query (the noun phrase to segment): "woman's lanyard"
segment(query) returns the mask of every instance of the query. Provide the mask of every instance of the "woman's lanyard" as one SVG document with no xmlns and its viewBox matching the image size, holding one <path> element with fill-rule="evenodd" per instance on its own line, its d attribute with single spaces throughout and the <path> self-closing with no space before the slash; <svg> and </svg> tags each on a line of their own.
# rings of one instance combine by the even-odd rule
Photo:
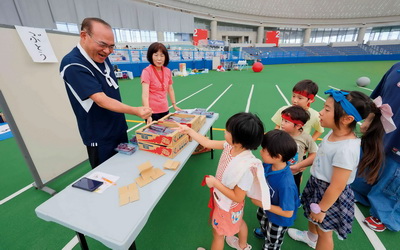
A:
<svg viewBox="0 0 400 250">
<path fill-rule="evenodd" d="M 164 76 L 163 67 L 161 67 L 161 72 L 162 76 L 160 78 L 160 76 L 154 65 L 152 65 L 153 70 L 156 76 L 160 82 L 162 86 L 162 90 L 164 91 L 165 90 L 164 81 Z"/>
</svg>

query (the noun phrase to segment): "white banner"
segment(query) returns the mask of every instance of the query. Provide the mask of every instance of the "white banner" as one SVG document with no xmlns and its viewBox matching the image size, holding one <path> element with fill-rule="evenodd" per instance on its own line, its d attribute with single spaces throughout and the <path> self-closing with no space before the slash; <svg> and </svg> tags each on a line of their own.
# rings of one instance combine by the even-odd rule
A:
<svg viewBox="0 0 400 250">
<path fill-rule="evenodd" d="M 47 34 L 45 29 L 40 28 L 36 28 L 14 25 L 24 45 L 34 62 L 43 63 L 49 63 L 58 62 L 48 38 Z"/>
</svg>

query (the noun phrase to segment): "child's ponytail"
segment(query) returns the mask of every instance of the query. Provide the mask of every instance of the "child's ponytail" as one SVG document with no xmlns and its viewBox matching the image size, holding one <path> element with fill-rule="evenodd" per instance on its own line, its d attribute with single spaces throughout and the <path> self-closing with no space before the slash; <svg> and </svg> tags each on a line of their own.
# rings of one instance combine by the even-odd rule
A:
<svg viewBox="0 0 400 250">
<path fill-rule="evenodd" d="M 393 114 L 391 108 L 388 104 L 382 104 L 382 99 L 379 95 L 377 98 L 370 102 L 370 114 L 366 120 L 367 124 L 370 123 L 366 130 L 363 133 L 361 145 L 363 152 L 363 156 L 359 164 L 358 175 L 366 179 L 368 184 L 374 184 L 379 175 L 380 168 L 383 164 L 384 156 L 383 137 L 385 132 L 389 133 L 395 130 L 396 126 L 392 119 Z"/>
<path fill-rule="evenodd" d="M 366 180 L 368 184 L 374 184 L 377 178 L 378 178 L 379 170 L 383 163 L 384 159 L 383 137 L 385 132 L 381 120 L 381 111 L 371 100 L 370 104 L 371 108 L 371 112 L 370 116 L 372 120 L 368 128 L 363 134 L 361 138 L 361 146 L 363 153 L 362 157 L 360 160 L 358 168 L 358 175 Z"/>
</svg>

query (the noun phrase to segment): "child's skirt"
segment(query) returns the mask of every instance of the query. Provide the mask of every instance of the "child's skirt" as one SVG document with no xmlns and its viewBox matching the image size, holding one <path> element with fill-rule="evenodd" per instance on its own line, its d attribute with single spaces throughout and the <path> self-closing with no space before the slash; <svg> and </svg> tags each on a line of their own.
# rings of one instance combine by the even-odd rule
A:
<svg viewBox="0 0 400 250">
<path fill-rule="evenodd" d="M 241 225 L 243 221 L 243 217 L 244 201 L 239 203 L 228 212 L 222 209 L 215 203 L 215 207 L 211 219 L 211 223 L 213 227 L 219 235 L 232 236 L 238 233 Z"/>
<path fill-rule="evenodd" d="M 354 217 L 354 194 L 349 185 L 346 185 L 345 189 L 341 194 L 338 199 L 329 209 L 326 213 L 326 215 L 322 223 L 317 223 L 311 220 L 309 216 L 311 211 L 310 206 L 311 203 L 319 203 L 323 196 L 330 183 L 323 181 L 311 176 L 307 183 L 305 188 L 302 193 L 301 202 L 303 206 L 304 212 L 305 217 L 311 222 L 319 226 L 320 229 L 324 231 L 335 231 L 337 234 L 339 239 L 342 240 L 347 238 L 347 234 L 351 233 L 352 229 L 352 224 Z"/>
</svg>

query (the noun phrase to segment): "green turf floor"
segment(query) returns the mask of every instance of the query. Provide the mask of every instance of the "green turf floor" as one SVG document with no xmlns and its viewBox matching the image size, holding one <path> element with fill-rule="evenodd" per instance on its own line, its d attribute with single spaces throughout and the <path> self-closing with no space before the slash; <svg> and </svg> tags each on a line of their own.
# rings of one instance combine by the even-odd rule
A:
<svg viewBox="0 0 400 250">
<path fill-rule="evenodd" d="M 349 90 L 359 90 L 369 95 L 372 91 L 358 88 L 355 84 L 357 77 L 366 76 L 371 79 L 371 83 L 367 88 L 373 89 L 387 70 L 396 62 L 393 61 L 381 61 L 377 62 L 351 62 L 277 65 L 265 65 L 262 73 L 255 73 L 250 70 L 225 72 L 211 72 L 207 74 L 194 75 L 173 78 L 177 102 L 204 88 L 202 91 L 179 104 L 181 108 L 209 107 L 225 90 L 227 92 L 209 109 L 220 114 L 220 118 L 214 123 L 214 128 L 224 128 L 226 120 L 235 113 L 245 111 L 252 86 L 253 90 L 249 111 L 258 114 L 263 121 L 267 130 L 275 128 L 270 118 L 278 108 L 286 104 L 274 85 L 278 85 L 290 102 L 291 90 L 294 84 L 303 79 L 311 79 L 318 83 L 320 90 L 318 95 L 323 98 L 327 97 L 322 92 L 331 86 Z M 191 157 L 153 211 L 146 225 L 136 240 L 137 247 L 142 250 L 163 249 L 195 249 L 199 246 L 209 247 L 211 240 L 211 230 L 207 220 L 209 212 L 207 205 L 209 190 L 199 185 L 205 174 L 214 174 L 221 151 L 217 151 L 212 161 L 209 154 L 196 155 Z M 76 235 L 73 231 L 54 223 L 46 222 L 36 217 L 34 209 L 50 197 L 47 193 L 32 188 L 0 206 L 0 249 L 61 249 Z M 32 178 L 15 140 L 11 138 L 0 142 L 1 165 L 0 186 L 0 200 L 8 196 L 33 182 Z M 335 238 L 335 249 L 373 249 L 358 223 L 354 221 L 353 232 L 346 241 L 340 241 Z M 123 100 L 125 103 L 136 106 L 141 105 L 141 93 L 140 78 L 119 81 Z M 59 191 L 90 170 L 89 164 L 85 162 L 50 183 L 49 187 Z M 387 249 L 399 249 L 400 234 L 387 231 L 377 234 Z M 256 207 L 247 201 L 244 217 L 251 231 L 257 225 L 255 215 Z M 306 245 L 292 240 L 287 235 L 282 249 L 308 249 Z M 294 226 L 305 230 L 308 226 L 300 208 Z M 256 249 L 260 249 L 262 242 L 250 233 L 248 242 Z M 108 249 L 100 243 L 89 238 L 88 242 L 90 249 Z M 318 98 L 311 106 L 318 111 L 323 107 L 323 101 Z M 214 139 L 223 139 L 223 131 L 215 130 Z M 364 215 L 368 216 L 368 208 L 359 206 Z M 141 120 L 135 116 L 127 115 L 126 120 Z M 134 122 L 127 122 L 130 128 L 138 124 Z M 305 181 L 309 175 L 308 170 L 304 177 Z M 73 249 L 80 249 L 78 245 Z"/>
</svg>

